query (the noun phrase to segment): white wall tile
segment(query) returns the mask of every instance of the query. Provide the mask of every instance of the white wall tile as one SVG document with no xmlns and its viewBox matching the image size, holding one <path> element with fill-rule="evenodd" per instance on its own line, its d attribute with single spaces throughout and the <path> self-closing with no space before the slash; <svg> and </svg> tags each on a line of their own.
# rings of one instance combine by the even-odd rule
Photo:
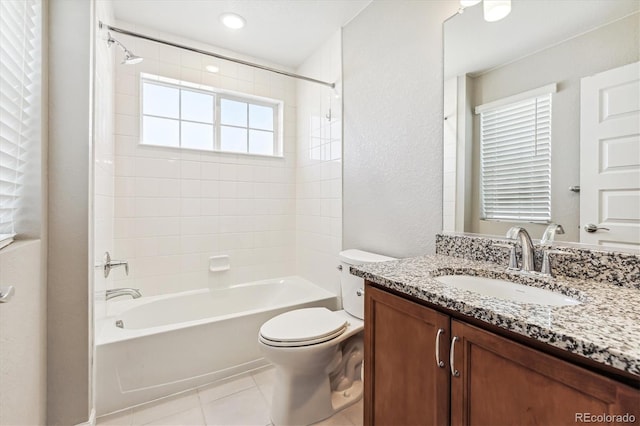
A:
<svg viewBox="0 0 640 426">
<path fill-rule="evenodd" d="M 339 276 L 334 273 L 334 267 L 338 263 L 337 254 L 341 247 L 341 209 L 342 165 L 340 161 L 342 148 L 341 127 L 342 118 L 341 109 L 337 107 L 332 92 L 321 87 L 298 81 L 296 85 L 297 143 L 297 174 L 295 192 L 297 206 L 295 219 L 296 261 L 298 274 L 331 291 L 337 292 L 339 288 Z M 339 60 L 340 44 L 340 35 L 338 31 L 297 70 L 302 73 L 321 70 L 328 74 L 325 78 L 331 80 L 340 75 L 341 64 Z M 331 104 L 332 121 L 328 122 L 325 117 Z"/>
<path fill-rule="evenodd" d="M 130 115 L 115 113 L 115 135 L 136 136 L 139 134 L 139 125 L 137 117 Z"/>
<path fill-rule="evenodd" d="M 133 67 L 115 67 L 115 76 L 113 164 L 105 173 L 115 175 L 111 180 L 115 220 L 113 227 L 115 240 L 132 265 L 132 274 L 128 277 L 119 274 L 115 279 L 120 283 L 140 287 L 146 296 L 212 285 L 228 285 L 250 280 L 295 274 L 296 170 L 296 84 L 294 80 L 224 61 L 215 62 L 221 68 L 219 73 L 207 73 L 203 67 L 213 61 L 197 54 L 151 43 L 135 44 L 136 40 L 131 40 L 131 46 L 144 53 L 145 62 Z M 254 95 L 269 96 L 285 101 L 285 159 L 275 159 L 139 145 L 139 72 L 147 72 L 230 90 L 241 90 Z M 232 255 L 232 271 L 213 277 L 207 269 L 208 257 L 222 252 Z"/>
</svg>

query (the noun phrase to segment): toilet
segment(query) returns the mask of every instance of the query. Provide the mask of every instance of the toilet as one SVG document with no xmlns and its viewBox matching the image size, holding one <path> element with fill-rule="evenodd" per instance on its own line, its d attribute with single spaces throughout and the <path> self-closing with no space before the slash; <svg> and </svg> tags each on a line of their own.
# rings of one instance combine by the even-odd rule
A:
<svg viewBox="0 0 640 426">
<path fill-rule="evenodd" d="M 362 365 L 364 354 L 364 280 L 349 273 L 349 266 L 394 260 L 394 258 L 353 249 L 340 252 L 341 291 L 344 310 L 331 311 L 323 307 L 299 309 L 276 316 L 263 324 L 259 333 L 260 347 L 265 358 L 275 365 L 275 384 L 271 409 L 271 419 L 276 426 L 295 425 L 309 425 L 324 419 L 360 400 L 363 392 Z"/>
</svg>

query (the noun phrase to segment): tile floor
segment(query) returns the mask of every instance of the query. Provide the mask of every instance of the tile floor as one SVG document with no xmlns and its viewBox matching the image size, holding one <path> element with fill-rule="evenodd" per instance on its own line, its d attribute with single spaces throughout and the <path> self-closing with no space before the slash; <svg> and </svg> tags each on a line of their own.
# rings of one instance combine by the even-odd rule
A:
<svg viewBox="0 0 640 426">
<path fill-rule="evenodd" d="M 169 426 L 214 425 L 229 426 L 233 425 L 252 426 L 260 426 L 271 425 L 269 411 L 273 389 L 274 371 L 273 366 L 253 373 L 240 376 L 171 397 L 128 409 L 124 411 L 97 419 L 97 426 L 125 426 L 156 425 Z M 361 426 L 363 421 L 363 405 L 362 400 L 356 404 L 315 425 L 317 426 Z"/>
</svg>

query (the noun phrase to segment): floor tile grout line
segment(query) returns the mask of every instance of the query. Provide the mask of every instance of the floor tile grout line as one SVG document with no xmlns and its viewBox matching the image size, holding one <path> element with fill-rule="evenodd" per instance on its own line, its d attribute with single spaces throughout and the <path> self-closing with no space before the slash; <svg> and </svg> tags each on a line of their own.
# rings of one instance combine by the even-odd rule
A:
<svg viewBox="0 0 640 426">
<path fill-rule="evenodd" d="M 203 425 L 206 426 L 207 426 L 207 420 L 204 412 L 204 408 L 201 400 L 199 399 L 200 404 L 199 404 L 201 416 L 202 416 Z"/>
<path fill-rule="evenodd" d="M 204 402 L 200 397 L 200 392 L 198 392 L 198 399 L 201 405 L 204 404 L 209 404 L 216 401 L 223 399 L 247 390 L 255 388 L 259 390 L 258 386 L 254 385 L 246 388 L 236 390 L 228 394 L 226 394 L 217 398 L 215 398 L 209 401 Z"/>
</svg>

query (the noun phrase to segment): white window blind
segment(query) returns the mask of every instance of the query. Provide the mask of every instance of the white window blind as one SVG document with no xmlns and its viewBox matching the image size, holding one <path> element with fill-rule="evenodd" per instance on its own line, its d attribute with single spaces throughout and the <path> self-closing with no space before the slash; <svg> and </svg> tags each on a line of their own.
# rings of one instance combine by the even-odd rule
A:
<svg viewBox="0 0 640 426">
<path fill-rule="evenodd" d="M 489 109 L 484 109 L 481 113 L 481 218 L 485 220 L 545 223 L 549 222 L 551 217 L 551 119 L 552 95 L 548 93 Z"/>
<path fill-rule="evenodd" d="M 15 226 L 16 214 L 19 207 L 22 192 L 25 161 L 25 147 L 32 141 L 40 138 L 40 118 L 39 114 L 40 88 L 41 4 L 40 0 L 1 0 L 0 5 L 0 247 L 10 242 L 16 232 Z"/>
</svg>

